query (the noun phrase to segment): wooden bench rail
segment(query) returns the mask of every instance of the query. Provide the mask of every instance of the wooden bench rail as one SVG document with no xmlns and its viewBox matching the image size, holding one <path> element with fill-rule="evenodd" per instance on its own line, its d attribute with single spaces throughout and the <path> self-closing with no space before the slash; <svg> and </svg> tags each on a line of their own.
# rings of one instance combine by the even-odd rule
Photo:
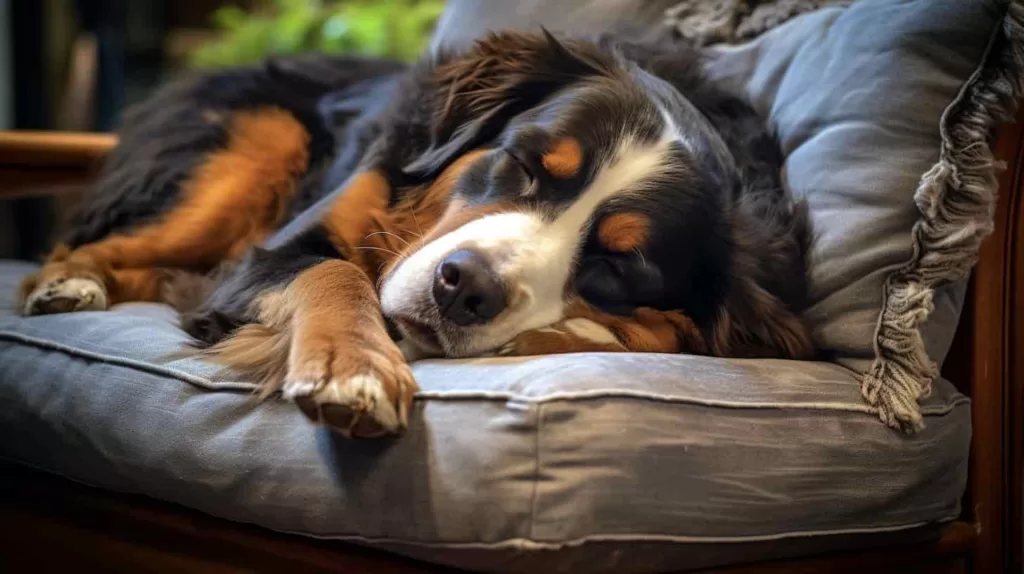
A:
<svg viewBox="0 0 1024 574">
<path fill-rule="evenodd" d="M 29 196 L 54 194 L 66 189 L 76 189 L 89 184 L 95 177 L 103 160 L 117 144 L 117 137 L 109 134 L 18 131 L 0 131 L 0 199 Z"/>
</svg>

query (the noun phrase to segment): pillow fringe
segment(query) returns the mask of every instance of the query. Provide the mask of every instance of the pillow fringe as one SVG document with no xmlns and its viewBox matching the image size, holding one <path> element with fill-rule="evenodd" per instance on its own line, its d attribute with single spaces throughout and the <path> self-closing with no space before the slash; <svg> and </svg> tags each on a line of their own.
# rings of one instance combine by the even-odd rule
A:
<svg viewBox="0 0 1024 574">
<path fill-rule="evenodd" d="M 715 2 L 704 0 L 683 0 L 669 7 L 664 13 L 664 23 L 678 35 L 691 41 L 699 47 L 720 43 L 734 43 L 750 40 L 772 29 L 801 14 L 813 11 L 825 6 L 848 4 L 853 0 L 722 0 Z"/>
<path fill-rule="evenodd" d="M 921 216 L 912 229 L 913 247 L 911 259 L 887 278 L 883 287 L 883 304 L 875 334 L 875 360 L 862 379 L 862 395 L 868 403 L 877 409 L 879 418 L 888 426 L 908 432 L 920 430 L 924 426 L 918 402 L 930 392 L 932 382 L 939 374 L 938 366 L 928 355 L 919 329 L 933 309 L 933 291 L 940 285 L 966 278 L 977 260 L 980 242 L 992 233 L 997 190 L 997 172 L 1006 166 L 995 160 L 989 144 L 993 128 L 1014 119 L 1019 96 L 1024 92 L 1024 5 L 1016 0 L 1008 5 L 1000 34 L 994 34 L 983 64 L 968 81 L 957 98 L 942 116 L 940 128 L 942 140 L 939 161 L 922 177 L 914 198 Z"/>
</svg>

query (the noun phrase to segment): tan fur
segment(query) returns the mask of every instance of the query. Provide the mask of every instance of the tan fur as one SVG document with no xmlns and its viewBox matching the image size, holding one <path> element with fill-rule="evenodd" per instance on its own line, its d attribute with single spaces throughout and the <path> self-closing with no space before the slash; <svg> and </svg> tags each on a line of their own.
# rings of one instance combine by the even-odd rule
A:
<svg viewBox="0 0 1024 574">
<path fill-rule="evenodd" d="M 638 308 L 628 317 L 608 314 L 596 309 L 579 299 L 574 299 L 567 308 L 566 319 L 580 318 L 587 319 L 606 328 L 615 336 L 619 344 L 597 343 L 578 336 L 570 331 L 556 328 L 556 333 L 544 330 L 530 331 L 519 335 L 514 342 L 514 354 L 523 355 L 601 351 L 608 352 L 641 352 L 706 354 L 708 347 L 701 332 L 689 318 L 677 311 L 661 311 L 649 308 Z"/>
<path fill-rule="evenodd" d="M 362 244 L 370 229 L 376 214 L 380 214 L 386 211 L 390 200 L 391 188 L 384 174 L 376 170 L 370 170 L 359 173 L 352 177 L 351 182 L 333 203 L 324 215 L 321 222 L 327 232 L 331 242 L 345 258 L 359 263 L 363 256 L 355 249 Z"/>
<path fill-rule="evenodd" d="M 25 276 L 20 282 L 18 290 L 18 295 L 19 307 L 23 306 L 25 301 L 26 301 L 31 293 L 35 290 L 39 283 L 39 273 L 32 273 Z"/>
<path fill-rule="evenodd" d="M 445 169 L 435 180 L 420 191 L 407 192 L 400 203 L 388 214 L 379 214 L 375 224 L 377 228 L 367 236 L 364 246 L 376 250 L 379 266 L 367 272 L 377 282 L 399 263 L 433 240 L 483 215 L 509 209 L 508 205 L 500 204 L 472 207 L 451 197 L 455 185 L 463 173 L 488 150 L 481 149 L 466 153 Z"/>
<path fill-rule="evenodd" d="M 542 166 L 553 176 L 560 179 L 568 179 L 576 176 L 581 167 L 583 156 L 581 146 L 576 139 L 567 137 L 556 141 L 549 151 L 542 156 Z"/>
<path fill-rule="evenodd" d="M 198 352 L 198 356 L 220 365 L 226 371 L 240 375 L 256 383 L 258 399 L 264 399 L 280 388 L 287 372 L 287 358 L 291 343 L 291 331 L 287 329 L 279 331 L 260 323 L 252 323 L 240 327 L 228 338 L 211 347 Z"/>
<path fill-rule="evenodd" d="M 598 225 L 598 240 L 609 250 L 615 252 L 627 252 L 642 248 L 647 243 L 650 221 L 646 216 L 636 213 L 627 212 L 625 213 L 613 213 L 603 218 Z"/>
<path fill-rule="evenodd" d="M 649 308 L 637 308 L 630 317 L 622 317 L 601 312 L 576 299 L 570 307 L 567 316 L 572 317 L 585 317 L 609 329 L 630 352 L 642 352 L 678 353 L 683 352 L 700 354 L 707 352 L 707 347 L 700 331 L 690 319 L 678 311 L 661 311 Z"/>
<path fill-rule="evenodd" d="M 570 331 L 560 329 L 555 327 L 544 330 L 527 331 L 517 336 L 512 343 L 512 355 L 521 356 L 591 352 L 623 352 L 628 350 L 622 345 L 596 342 L 579 336 Z"/>
<path fill-rule="evenodd" d="M 408 412 L 416 386 L 400 351 L 387 333 L 374 287 L 369 278 L 358 266 L 346 261 L 330 259 L 303 272 L 282 291 L 267 294 L 257 301 L 259 323 L 244 326 L 229 338 L 200 353 L 208 359 L 260 383 L 259 395 L 265 397 L 277 390 L 285 380 L 315 381 L 320 385 L 333 384 L 361 374 L 371 374 L 380 380 L 388 397 L 394 402 L 396 411 Z"/>
<path fill-rule="evenodd" d="M 39 274 L 38 284 L 54 276 L 100 279 L 115 301 L 160 300 L 159 267 L 209 269 L 224 260 L 238 257 L 252 244 L 260 242 L 279 224 L 296 189 L 296 179 L 306 169 L 309 134 L 291 114 L 277 107 L 237 113 L 231 118 L 228 143 L 224 148 L 210 154 L 183 185 L 181 201 L 158 221 L 122 234 L 116 234 L 71 251 L 65 245 L 56 248 Z M 132 270 L 118 274 L 114 270 Z"/>
<path fill-rule="evenodd" d="M 36 273 L 25 278 L 21 286 L 21 302 L 25 300 L 31 291 L 38 285 L 62 279 L 77 278 L 89 279 L 101 284 L 111 284 L 113 280 L 112 272 L 109 267 L 86 256 L 70 259 L 71 250 L 65 245 L 61 244 L 54 249 L 41 269 Z"/>
<path fill-rule="evenodd" d="M 164 288 L 171 274 L 163 268 L 148 268 L 146 269 L 119 269 L 111 271 L 112 280 L 108 286 L 109 291 L 110 303 L 115 304 L 134 301 L 163 302 Z"/>
<path fill-rule="evenodd" d="M 202 352 L 210 360 L 259 382 L 260 396 L 265 397 L 277 390 L 287 378 L 323 381 L 348 378 L 369 371 L 385 383 L 388 396 L 399 402 L 397 409 L 407 413 L 415 386 L 401 353 L 388 334 L 379 309 L 375 284 L 384 266 L 394 263 L 398 258 L 425 243 L 424 235 L 446 216 L 453 216 L 451 193 L 458 178 L 486 149 L 467 153 L 421 190 L 406 190 L 400 203 L 388 211 L 391 190 L 380 172 L 365 172 L 354 177 L 350 186 L 328 210 L 323 221 L 336 248 L 349 255 L 352 261 L 328 261 L 303 272 L 283 291 L 269 294 L 257 301 L 258 324 L 244 326 L 231 337 Z M 325 416 L 315 403 L 299 400 L 305 414 L 316 421 Z"/>
<path fill-rule="evenodd" d="M 751 312 L 752 316 L 741 322 L 735 318 L 727 306 L 720 311 L 711 337 L 710 346 L 713 353 L 722 356 L 771 356 L 766 354 L 773 352 L 775 357 L 790 359 L 809 359 L 814 357 L 815 349 L 809 333 L 804 323 L 775 297 L 752 282 L 745 284 L 750 292 L 754 307 Z"/>
<path fill-rule="evenodd" d="M 239 255 L 250 245 L 260 242 L 279 224 L 296 189 L 296 179 L 307 167 L 308 133 L 296 119 L 284 110 L 269 108 L 264 110 L 236 113 L 231 119 L 228 146 L 209 155 L 183 186 L 183 199 L 160 220 L 152 224 L 81 247 L 68 257 L 73 258 L 83 253 L 114 268 L 137 268 L 155 266 L 178 267 L 211 267 L 224 259 Z"/>
<path fill-rule="evenodd" d="M 451 208 L 451 194 L 457 180 L 470 165 L 489 150 L 475 150 L 465 154 L 449 166 L 429 184 L 417 189 L 406 189 L 397 204 L 388 209 L 391 191 L 383 174 L 373 171 L 365 172 L 354 177 L 350 186 L 328 210 L 322 222 L 329 232 L 332 243 L 346 258 L 356 264 L 376 283 L 387 268 L 424 244 L 427 236 L 434 237 L 432 230 Z"/>
</svg>

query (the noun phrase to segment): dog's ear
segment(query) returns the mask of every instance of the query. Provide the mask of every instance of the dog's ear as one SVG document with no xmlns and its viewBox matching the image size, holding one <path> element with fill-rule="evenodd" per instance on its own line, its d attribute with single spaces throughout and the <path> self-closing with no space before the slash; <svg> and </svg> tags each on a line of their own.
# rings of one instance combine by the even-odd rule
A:
<svg viewBox="0 0 1024 574">
<path fill-rule="evenodd" d="M 780 300 L 749 278 L 736 278 L 737 283 L 731 291 L 715 320 L 710 344 L 715 355 L 731 357 L 753 357 L 793 359 L 811 359 L 815 353 L 813 344 L 803 321 Z"/>
<path fill-rule="evenodd" d="M 431 120 L 431 144 L 423 154 L 404 168 L 411 175 L 427 176 L 437 173 L 453 160 L 469 150 L 497 136 L 509 119 L 538 103 L 559 89 L 585 78 L 616 73 L 616 59 L 612 54 L 587 43 L 557 40 L 547 29 L 539 33 L 505 31 L 491 33 L 477 42 L 469 51 L 434 67 L 436 89 L 433 116 Z"/>
</svg>

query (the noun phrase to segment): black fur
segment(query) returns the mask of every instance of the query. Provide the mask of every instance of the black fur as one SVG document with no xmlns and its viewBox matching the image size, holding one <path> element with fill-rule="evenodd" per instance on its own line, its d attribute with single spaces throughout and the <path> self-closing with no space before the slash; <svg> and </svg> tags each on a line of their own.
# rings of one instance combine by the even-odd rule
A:
<svg viewBox="0 0 1024 574">
<path fill-rule="evenodd" d="M 265 289 L 286 283 L 304 268 L 338 254 L 318 229 L 318 213 L 340 193 L 340 183 L 363 166 L 381 168 L 397 191 L 428 181 L 463 152 L 482 145 L 512 149 L 505 165 L 490 165 L 466 176 L 477 185 L 459 192 L 480 203 L 502 197 L 503 187 L 537 160 L 529 151 L 542 143 L 530 139 L 535 126 L 585 118 L 572 128 L 588 142 L 587 150 L 601 150 L 624 121 L 644 137 L 658 137 L 653 122 L 648 134 L 642 124 L 654 116 L 638 112 L 654 100 L 670 110 L 692 147 L 675 149 L 681 168 L 664 176 L 657 193 L 647 193 L 627 207 L 650 216 L 654 230 L 645 260 L 604 252 L 592 238 L 586 242 L 576 286 L 593 303 L 622 314 L 640 305 L 684 311 L 704 330 L 716 353 L 744 356 L 805 356 L 807 337 L 795 317 L 806 303 L 806 219 L 780 186 L 782 156 L 763 119 L 743 100 L 706 80 L 700 72 L 700 55 L 684 43 L 635 44 L 606 36 L 593 43 L 512 35 L 491 37 L 492 50 L 506 54 L 483 67 L 458 70 L 463 54 L 445 54 L 404 69 L 394 63 L 346 58 L 318 57 L 272 61 L 263 66 L 219 73 L 167 88 L 125 117 L 120 145 L 68 242 L 77 246 L 157 215 L 175 201 L 178 185 L 205 154 L 225 144 L 224 127 L 216 118 L 236 110 L 274 104 L 290 111 L 312 133 L 311 166 L 292 209 L 293 217 L 265 247 L 248 255 L 200 308 L 184 315 L 184 328 L 203 343 L 212 344 L 251 319 L 250 303 Z M 586 170 L 576 181 L 550 181 L 533 201 L 564 205 L 586 182 Z M 593 151 L 586 161 L 595 166 L 601 152 Z M 523 64 L 504 71 L 501 65 Z"/>
</svg>

